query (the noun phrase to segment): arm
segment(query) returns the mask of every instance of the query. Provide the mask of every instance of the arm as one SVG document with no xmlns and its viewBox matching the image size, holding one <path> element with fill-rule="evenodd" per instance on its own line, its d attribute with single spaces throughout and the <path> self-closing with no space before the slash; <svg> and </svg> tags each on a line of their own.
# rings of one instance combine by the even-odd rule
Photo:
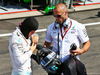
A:
<svg viewBox="0 0 100 75">
<path fill-rule="evenodd" d="M 83 53 L 89 50 L 90 46 L 90 41 L 88 40 L 87 42 L 83 43 L 83 47 L 81 48 L 82 52 Z"/>
<path fill-rule="evenodd" d="M 83 45 L 81 49 L 79 48 L 78 48 L 74 51 L 72 52 L 75 52 L 75 55 L 79 55 L 84 53 L 84 52 L 88 51 L 90 47 L 90 43 L 89 39 L 85 26 L 79 23 L 77 24 L 79 24 L 77 28 L 78 37 L 81 42 Z"/>
<path fill-rule="evenodd" d="M 43 46 L 46 47 L 50 47 L 52 43 L 53 39 L 51 35 L 51 32 L 53 28 L 53 24 L 51 25 L 49 25 L 46 32 L 45 41 Z"/>
<path fill-rule="evenodd" d="M 16 64 L 21 65 L 25 63 L 30 57 L 32 55 L 32 51 L 30 49 L 29 51 L 24 53 L 23 51 L 23 47 L 22 44 L 14 43 L 12 45 L 12 49 L 14 60 L 16 63 Z"/>
<path fill-rule="evenodd" d="M 21 65 L 23 65 L 27 60 L 28 62 L 28 58 L 29 60 L 32 54 L 36 49 L 36 44 L 33 43 L 31 47 L 29 48 L 31 49 L 27 48 L 25 49 L 30 50 L 25 52 L 23 51 L 24 49 L 22 45 L 22 44 L 17 43 L 13 43 L 12 46 L 13 52 L 13 56 L 15 60 L 16 64 Z"/>
<path fill-rule="evenodd" d="M 37 44 L 39 39 L 39 38 L 38 34 L 33 34 L 31 37 L 32 43 Z"/>
<path fill-rule="evenodd" d="M 77 50 L 73 50 L 69 51 L 71 52 L 71 55 L 73 51 L 75 55 L 79 55 L 84 53 L 85 52 L 89 50 L 90 46 L 90 41 L 88 40 L 87 42 L 83 43 L 83 45 L 81 49 L 79 48 L 75 49 Z"/>
<path fill-rule="evenodd" d="M 33 53 L 36 49 L 36 44 L 38 43 L 39 37 L 37 34 L 33 34 L 31 37 L 32 45 L 31 44 L 30 49 Z"/>
<path fill-rule="evenodd" d="M 50 43 L 46 41 L 45 41 L 43 46 L 46 47 L 50 47 L 51 45 L 51 43 Z"/>
</svg>

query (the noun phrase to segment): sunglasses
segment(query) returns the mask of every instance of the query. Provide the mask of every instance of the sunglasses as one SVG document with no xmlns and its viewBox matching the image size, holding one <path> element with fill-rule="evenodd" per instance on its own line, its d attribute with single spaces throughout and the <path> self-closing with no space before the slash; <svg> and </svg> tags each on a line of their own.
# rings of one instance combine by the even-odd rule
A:
<svg viewBox="0 0 100 75">
<path fill-rule="evenodd" d="M 54 15 L 52 16 L 60 18 L 62 15 Z"/>
<path fill-rule="evenodd" d="M 60 18 L 66 11 L 60 15 L 55 15 L 53 14 L 54 17 L 56 17 Z"/>
</svg>

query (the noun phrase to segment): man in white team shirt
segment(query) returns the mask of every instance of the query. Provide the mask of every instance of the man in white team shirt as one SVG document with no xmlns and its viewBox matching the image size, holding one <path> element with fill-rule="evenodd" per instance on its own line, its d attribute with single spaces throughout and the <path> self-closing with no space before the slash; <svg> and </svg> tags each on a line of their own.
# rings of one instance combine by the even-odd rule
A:
<svg viewBox="0 0 100 75">
<path fill-rule="evenodd" d="M 61 59 L 62 63 L 66 60 L 67 60 L 71 53 L 72 55 L 74 52 L 74 56 L 75 54 L 77 58 L 79 58 L 78 55 L 82 54 L 87 51 L 88 51 L 88 50 L 90 47 L 90 43 L 86 30 L 85 26 L 80 23 L 76 22 L 78 21 L 73 20 L 68 17 L 68 13 L 67 6 L 65 4 L 61 3 L 60 3 L 56 5 L 53 12 L 53 16 L 55 17 L 56 21 L 50 25 L 48 26 L 45 39 L 44 47 L 50 47 L 51 43 L 53 45 L 53 49 L 57 54 L 58 50 L 58 31 L 59 33 L 59 54 L 60 52 L 59 57 Z M 77 45 L 77 49 L 75 50 L 71 50 L 70 52 L 70 46 L 73 42 L 74 43 Z M 62 68 L 59 68 L 56 74 L 47 74 L 50 75 L 61 75 L 62 72 L 61 71 Z M 80 48 L 80 44 L 82 43 L 83 44 L 82 48 Z"/>
<path fill-rule="evenodd" d="M 9 51 L 11 58 L 12 69 L 13 67 L 12 72 L 12 74 L 10 75 L 33 75 L 32 63 L 31 56 L 36 49 L 36 43 L 38 43 L 38 37 L 35 33 L 35 32 L 38 28 L 38 24 L 39 25 L 37 21 L 34 17 L 30 17 L 26 18 L 23 22 L 19 24 L 19 27 L 16 27 L 15 31 L 13 32 L 9 40 Z"/>
</svg>

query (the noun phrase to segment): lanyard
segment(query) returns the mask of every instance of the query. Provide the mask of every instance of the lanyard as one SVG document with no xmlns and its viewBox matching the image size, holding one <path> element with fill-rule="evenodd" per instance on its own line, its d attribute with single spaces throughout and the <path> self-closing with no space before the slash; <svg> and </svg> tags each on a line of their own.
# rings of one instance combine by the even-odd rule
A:
<svg viewBox="0 0 100 75">
<path fill-rule="evenodd" d="M 64 37 L 71 27 L 72 25 L 72 21 L 70 19 L 70 26 L 65 32 L 63 36 L 62 28 L 60 28 L 62 40 L 63 40 Z"/>
</svg>

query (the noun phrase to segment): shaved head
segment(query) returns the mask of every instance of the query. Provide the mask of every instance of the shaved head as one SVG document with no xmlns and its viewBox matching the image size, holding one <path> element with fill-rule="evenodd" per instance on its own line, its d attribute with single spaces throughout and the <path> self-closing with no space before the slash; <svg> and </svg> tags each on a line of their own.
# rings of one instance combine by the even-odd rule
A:
<svg viewBox="0 0 100 75">
<path fill-rule="evenodd" d="M 56 5 L 54 9 L 53 14 L 55 16 L 56 20 L 59 24 L 62 24 L 67 18 L 68 20 L 68 14 L 67 5 L 63 3 L 60 3 Z M 61 17 L 58 17 L 59 16 Z"/>
<path fill-rule="evenodd" d="M 54 9 L 54 11 L 59 11 L 63 12 L 67 10 L 67 5 L 64 4 L 64 3 L 60 3 L 56 5 Z"/>
</svg>

